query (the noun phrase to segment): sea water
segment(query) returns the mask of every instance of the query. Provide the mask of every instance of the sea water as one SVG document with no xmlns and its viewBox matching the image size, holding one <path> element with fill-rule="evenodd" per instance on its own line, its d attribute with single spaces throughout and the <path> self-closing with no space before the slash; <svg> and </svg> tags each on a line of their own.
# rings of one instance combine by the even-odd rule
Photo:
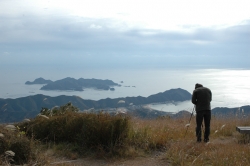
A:
<svg viewBox="0 0 250 166">
<path fill-rule="evenodd" d="M 211 104 L 212 108 L 219 107 L 238 107 L 250 104 L 250 88 L 249 84 L 250 76 L 250 70 L 244 69 L 104 69 L 100 70 L 96 69 L 64 69 L 66 70 L 46 68 L 42 70 L 25 68 L 11 69 L 1 68 L 0 98 L 18 98 L 38 94 L 42 94 L 54 97 L 59 95 L 78 96 L 84 99 L 98 100 L 107 98 L 130 97 L 142 96 L 145 97 L 172 89 L 179 88 L 185 89 L 192 94 L 196 83 L 200 83 L 211 89 L 213 96 L 212 102 Z M 120 87 L 114 87 L 116 91 L 111 91 L 91 89 L 85 89 L 81 92 L 75 91 L 44 91 L 39 89 L 44 85 L 25 85 L 25 81 L 32 81 L 40 77 L 54 81 L 67 77 L 71 77 L 76 79 L 83 78 L 109 79 L 121 85 Z M 177 112 L 181 110 L 185 110 L 192 111 L 193 107 L 191 101 L 184 101 L 186 102 L 181 102 L 158 104 L 149 104 L 151 108 L 168 112 Z"/>
</svg>

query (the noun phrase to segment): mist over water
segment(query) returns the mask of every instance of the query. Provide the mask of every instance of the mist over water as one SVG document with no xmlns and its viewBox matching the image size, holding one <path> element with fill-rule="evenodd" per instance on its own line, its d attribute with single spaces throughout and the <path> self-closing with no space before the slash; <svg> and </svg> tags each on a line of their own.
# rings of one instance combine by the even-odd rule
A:
<svg viewBox="0 0 250 166">
<path fill-rule="evenodd" d="M 18 98 L 38 94 L 42 94 L 50 96 L 54 96 L 65 95 L 70 96 L 74 95 L 79 96 L 84 99 L 101 100 L 99 99 L 138 96 L 148 97 L 150 95 L 176 88 L 181 88 L 186 90 L 192 94 L 195 84 L 196 83 L 200 83 L 211 89 L 213 95 L 212 108 L 219 107 L 238 107 L 250 104 L 250 88 L 249 86 L 250 70 L 238 69 L 145 69 L 106 69 L 102 70 L 96 69 L 97 70 L 89 69 L 56 69 L 46 68 L 42 70 L 33 68 L 9 69 L 2 70 L 1 67 L 0 98 Z M 43 91 L 39 89 L 43 86 L 41 85 L 25 85 L 25 81 L 32 81 L 40 77 L 54 81 L 67 77 L 71 77 L 77 79 L 84 78 L 108 79 L 123 85 L 120 87 L 114 87 L 115 91 L 96 90 L 92 89 L 86 89 L 82 92 L 66 91 Z M 150 107 L 155 109 L 170 112 L 176 112 L 182 110 L 192 111 L 193 106 L 190 100 L 185 102 L 164 104 L 151 104 Z"/>
</svg>

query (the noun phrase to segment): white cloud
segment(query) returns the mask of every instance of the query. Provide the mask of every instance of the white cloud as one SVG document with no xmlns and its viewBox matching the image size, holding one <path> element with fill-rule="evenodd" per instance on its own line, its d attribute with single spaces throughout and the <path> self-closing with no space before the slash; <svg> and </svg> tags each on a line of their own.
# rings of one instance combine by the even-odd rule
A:
<svg viewBox="0 0 250 166">
<path fill-rule="evenodd" d="M 92 29 L 101 29 L 102 27 L 102 26 L 94 24 L 91 24 L 90 27 Z"/>
<path fill-rule="evenodd" d="M 250 4 L 250 0 L 243 0 L 239 1 L 235 0 L 212 0 L 208 1 L 204 0 L 190 0 L 186 1 L 182 0 L 170 0 L 166 1 L 162 0 L 146 0 L 148 1 L 140 0 L 108 0 L 104 1 L 96 0 L 70 0 L 72 1 L 64 0 L 55 0 L 51 1 L 37 0 L 36 1 L 24 0 L 20 1 L 16 0 L 11 1 L 7 0 L 1 0 L 0 15 L 10 15 L 8 16 L 19 15 L 23 16 L 30 15 L 38 15 L 47 19 L 57 17 L 67 17 L 78 19 L 76 18 L 105 19 L 112 20 L 111 26 L 118 28 L 137 28 L 150 29 L 173 30 L 171 31 L 192 29 L 196 27 L 200 28 L 203 27 L 223 28 L 240 24 L 246 20 L 250 19 L 250 12 L 249 8 Z"/>
<path fill-rule="evenodd" d="M 35 61 L 47 64 L 49 58 L 51 63 L 56 63 L 60 64 L 67 63 L 78 64 L 85 62 L 89 65 L 103 66 L 104 65 L 109 66 L 126 64 L 138 66 L 145 65 L 153 65 L 158 66 L 168 64 L 182 64 L 197 56 L 206 55 L 204 59 L 210 64 L 218 57 L 228 56 L 232 59 L 235 55 L 236 62 L 241 63 L 249 56 L 249 37 L 250 33 L 249 28 L 250 23 L 246 19 L 250 20 L 249 7 L 248 1 L 236 1 L 232 0 L 226 1 L 219 0 L 215 1 L 191 0 L 187 1 L 178 0 L 172 1 L 151 0 L 147 1 L 138 0 L 134 1 L 130 0 L 112 0 L 102 1 L 98 0 L 70 1 L 59 1 L 55 0 L 51 1 L 37 0 L 36 1 L 24 0 L 20 1 L 16 0 L 2 0 L 0 8 L 0 49 L 1 55 L 10 53 L 5 50 L 10 50 L 12 56 L 1 57 L 1 62 L 5 61 L 28 64 Z M 229 58 L 225 58 L 224 64 L 227 64 Z M 246 56 L 245 59 L 237 58 L 240 56 Z M 217 64 L 223 60 L 216 60 Z"/>
<path fill-rule="evenodd" d="M 189 42 L 199 45 L 206 45 L 211 43 L 213 42 L 201 40 L 190 40 Z"/>
</svg>

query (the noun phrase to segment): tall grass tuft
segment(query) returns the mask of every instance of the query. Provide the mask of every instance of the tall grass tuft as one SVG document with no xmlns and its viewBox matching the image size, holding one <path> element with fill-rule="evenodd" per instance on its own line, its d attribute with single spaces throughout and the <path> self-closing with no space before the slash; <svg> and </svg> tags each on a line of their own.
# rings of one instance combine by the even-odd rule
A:
<svg viewBox="0 0 250 166">
<path fill-rule="evenodd" d="M 127 138 L 129 129 L 129 118 L 121 116 L 112 116 L 108 114 L 104 113 L 95 114 L 93 113 L 84 113 L 68 112 L 59 116 L 53 116 L 48 119 L 41 118 L 39 116 L 27 123 L 21 124 L 22 128 L 26 128 L 26 134 L 29 136 L 44 142 L 52 142 L 56 144 L 61 143 L 69 143 L 77 145 L 78 149 L 80 149 L 80 152 L 102 149 L 106 152 L 112 152 L 116 149 L 122 147 L 124 140 Z"/>
<path fill-rule="evenodd" d="M 29 162 L 32 158 L 32 142 L 22 134 L 21 135 L 19 130 L 11 130 L 7 129 L 2 126 L 0 126 L 0 129 L 1 133 L 5 136 L 1 137 L 0 138 L 0 156 L 4 156 L 4 153 L 7 151 L 12 151 L 16 154 L 13 156 L 13 160 L 12 163 L 15 164 L 23 164 Z M 0 158 L 0 165 L 2 161 Z"/>
</svg>

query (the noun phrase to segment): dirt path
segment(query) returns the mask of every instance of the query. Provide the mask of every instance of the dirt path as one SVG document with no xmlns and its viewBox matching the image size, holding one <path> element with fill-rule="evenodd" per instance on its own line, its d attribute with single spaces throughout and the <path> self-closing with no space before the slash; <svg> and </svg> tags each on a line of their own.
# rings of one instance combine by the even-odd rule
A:
<svg viewBox="0 0 250 166">
<path fill-rule="evenodd" d="M 172 165 L 166 160 L 166 153 L 168 152 L 164 151 L 166 152 L 156 152 L 150 155 L 146 156 L 133 158 L 123 159 L 104 160 L 90 158 L 90 157 L 85 158 L 81 158 L 74 160 L 58 159 L 58 158 L 53 161 L 50 165 L 63 166 L 168 166 Z M 233 136 L 232 138 L 228 138 L 220 137 L 220 138 L 213 139 L 210 143 L 206 143 L 198 144 L 194 141 L 193 142 L 194 145 L 199 146 L 207 146 L 207 144 L 214 145 L 220 145 L 233 144 L 237 144 L 237 140 Z"/>
<path fill-rule="evenodd" d="M 150 156 L 133 158 L 134 159 L 122 159 L 109 161 L 107 160 L 99 160 L 90 158 L 86 158 L 74 160 L 66 161 L 59 161 L 51 163 L 51 165 L 62 166 L 164 166 L 169 165 L 166 160 L 163 159 L 165 153 L 158 152 Z"/>
</svg>

